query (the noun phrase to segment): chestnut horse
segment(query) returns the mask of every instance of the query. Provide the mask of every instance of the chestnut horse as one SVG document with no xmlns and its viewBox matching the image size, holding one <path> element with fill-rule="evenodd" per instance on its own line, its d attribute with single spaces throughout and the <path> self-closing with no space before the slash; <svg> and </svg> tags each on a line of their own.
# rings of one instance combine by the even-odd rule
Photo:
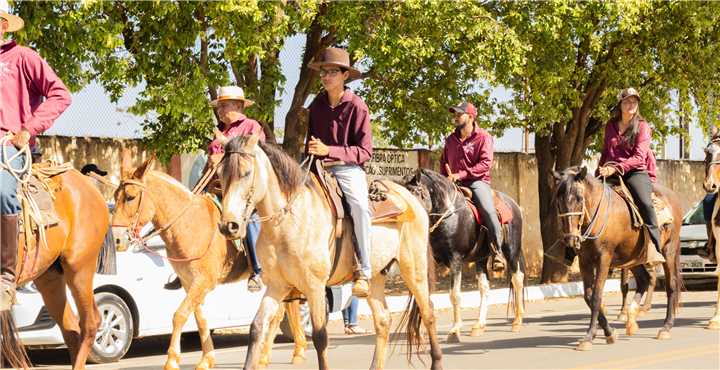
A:
<svg viewBox="0 0 720 370">
<path fill-rule="evenodd" d="M 46 308 L 51 316 L 58 324 L 69 351 L 73 369 L 84 369 L 92 345 L 99 325 L 100 316 L 94 299 L 93 282 L 99 256 L 109 224 L 109 213 L 107 205 L 102 195 L 90 179 L 72 168 L 50 177 L 51 187 L 58 189 L 54 194 L 54 205 L 60 223 L 45 229 L 46 246 L 41 244 L 28 248 L 29 255 L 25 255 L 24 238 L 20 238 L 17 262 L 17 285 L 21 286 L 32 281 L 42 296 Z M 8 310 L 2 315 L 2 357 L 14 367 L 28 367 L 27 358 L 22 347 L 16 340 L 14 323 Z M 73 311 L 66 295 L 66 287 L 70 290 L 77 309 L 77 316 Z M 35 248 L 39 249 L 36 259 Z"/>
<path fill-rule="evenodd" d="M 602 293 L 611 266 L 623 266 L 631 262 L 638 249 L 646 246 L 646 233 L 643 228 L 637 229 L 630 227 L 632 223 L 626 203 L 619 195 L 603 182 L 588 174 L 586 168 L 571 167 L 561 173 L 555 172 L 556 186 L 555 202 L 560 220 L 561 229 L 569 243 L 578 253 L 584 288 L 584 298 L 591 310 L 592 316 L 589 329 L 577 348 L 579 350 L 590 350 L 599 322 L 609 343 L 614 343 L 616 338 L 607 320 L 602 304 Z M 679 273 L 680 243 L 679 235 L 682 219 L 678 198 L 674 192 L 655 183 L 652 190 L 662 198 L 670 209 L 673 220 L 669 225 L 660 225 L 661 239 L 661 251 L 666 261 L 663 265 L 666 279 L 667 305 L 667 312 L 663 327 L 658 332 L 657 339 L 669 339 L 679 305 L 683 283 Z M 626 335 L 632 335 L 639 329 L 636 320 L 638 314 L 640 300 L 648 288 L 650 276 L 642 261 L 631 267 L 637 283 L 636 293 L 629 310 L 626 325 Z M 647 243 L 648 248 L 655 248 L 651 243 Z"/>
<path fill-rule="evenodd" d="M 164 370 L 179 370 L 181 349 L 180 344 L 182 329 L 192 312 L 198 326 L 203 354 L 195 369 L 208 369 L 215 366 L 215 354 L 209 329 L 201 307 L 206 295 L 218 285 L 248 278 L 249 271 L 246 257 L 218 231 L 221 213 L 209 195 L 194 194 L 182 184 L 167 174 L 150 170 L 154 158 L 149 159 L 137 168 L 133 168 L 128 152 L 124 152 L 121 164 L 122 180 L 114 195 L 116 204 L 113 219 L 113 228 L 120 231 L 124 228 L 135 235 L 141 227 L 151 222 L 165 243 L 168 259 L 186 291 L 186 296 L 173 316 L 173 330 L 168 350 L 168 355 Z M 295 347 L 293 363 L 303 362 L 307 338 L 299 324 L 300 319 L 298 302 L 294 301 L 287 309 L 294 333 Z M 264 343 L 262 364 L 268 364 L 272 339 Z M 282 320 L 285 310 L 281 309 L 274 319 L 274 332 Z M 230 305 L 233 299 L 237 299 L 237 305 L 241 304 L 240 297 L 228 297 Z"/>
</svg>

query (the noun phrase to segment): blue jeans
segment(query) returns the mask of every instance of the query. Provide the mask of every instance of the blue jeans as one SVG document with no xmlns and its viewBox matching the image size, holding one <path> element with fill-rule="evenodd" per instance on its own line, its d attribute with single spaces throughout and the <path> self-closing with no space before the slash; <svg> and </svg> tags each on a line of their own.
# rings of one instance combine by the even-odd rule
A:
<svg viewBox="0 0 720 370">
<path fill-rule="evenodd" d="M 251 261 L 253 271 L 256 275 L 261 273 L 262 269 L 256 254 L 256 246 L 257 242 L 260 232 L 260 223 L 258 218 L 257 213 L 253 213 L 250 220 L 247 225 L 246 232 L 245 245 Z"/>
<path fill-rule="evenodd" d="M 17 194 L 17 181 L 9 171 L 2 169 L 0 172 L 0 214 L 5 215 L 15 215 L 20 213 L 21 207 Z M 15 158 L 10 164 L 15 169 L 21 169 L 25 163 L 24 154 Z M 7 159 L 9 159 L 19 151 L 12 145 L 4 147 L 0 147 L 3 153 L 7 153 Z M 2 158 L 3 162 L 6 158 Z"/>
<path fill-rule="evenodd" d="M 717 199 L 718 193 L 713 193 L 705 196 L 702 202 L 703 202 L 703 209 L 704 217 L 706 222 L 712 218 L 712 214 L 714 205 Z"/>
<path fill-rule="evenodd" d="M 357 297 L 353 296 L 351 299 L 350 305 L 345 309 L 342 310 L 342 313 L 345 326 L 358 326 L 358 320 L 357 316 L 359 301 Z"/>
</svg>

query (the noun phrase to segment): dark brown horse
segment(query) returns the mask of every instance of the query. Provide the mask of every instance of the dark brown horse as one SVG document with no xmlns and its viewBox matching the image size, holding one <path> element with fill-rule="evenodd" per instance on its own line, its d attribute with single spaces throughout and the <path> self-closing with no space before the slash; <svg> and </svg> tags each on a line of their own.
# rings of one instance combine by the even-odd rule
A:
<svg viewBox="0 0 720 370">
<path fill-rule="evenodd" d="M 718 243 L 720 236 L 720 204 L 717 200 L 718 189 L 720 189 L 720 136 L 717 129 L 713 127 L 712 137 L 710 142 L 705 149 L 706 156 L 705 161 L 705 176 L 704 187 L 707 192 L 715 194 L 715 200 L 713 208 L 712 216 L 706 221 L 707 225 L 709 246 L 714 246 L 714 255 L 717 260 L 720 255 L 720 243 Z M 713 330 L 720 330 L 720 279 L 718 279 L 718 291 L 715 314 L 709 321 L 707 328 Z M 720 278 L 720 266 L 718 266 L 716 272 Z"/>
<path fill-rule="evenodd" d="M 638 330 L 636 319 L 639 309 L 639 303 L 649 284 L 649 275 L 643 261 L 639 258 L 636 266 L 633 262 L 638 252 L 647 244 L 649 248 L 654 248 L 646 239 L 644 228 L 633 228 L 628 209 L 623 199 L 606 184 L 587 173 L 587 168 L 571 167 L 561 173 L 555 172 L 556 188 L 555 200 L 558 211 L 560 224 L 568 242 L 578 252 L 584 287 L 584 298 L 591 310 L 592 316 L 589 329 L 577 348 L 579 350 L 590 350 L 599 322 L 609 343 L 614 343 L 616 338 L 609 324 L 602 306 L 602 296 L 604 285 L 611 267 L 622 266 L 630 267 L 636 279 L 638 286 L 628 314 L 626 333 L 631 336 Z M 666 289 L 668 301 L 665 321 L 657 336 L 658 339 L 669 339 L 679 305 L 682 281 L 679 271 L 680 243 L 679 235 L 682 219 L 678 198 L 672 191 L 654 183 L 653 190 L 669 207 L 673 218 L 670 224 L 660 225 L 661 237 L 661 251 L 666 261 L 663 265 L 666 279 Z"/>
<path fill-rule="evenodd" d="M 33 247 L 27 259 L 25 259 L 23 237 L 19 245 L 18 262 L 18 286 L 34 281 L 52 318 L 58 323 L 70 354 L 73 369 L 84 369 L 89 352 L 94 341 L 100 318 L 93 294 L 93 281 L 98 259 L 109 224 L 109 212 L 103 196 L 89 178 L 74 170 L 70 170 L 49 179 L 59 189 L 54 194 L 54 205 L 59 217 L 59 223 L 46 230 L 47 248 L 41 246 L 36 261 Z M 3 317 L 3 335 L 2 352 L 4 358 L 14 367 L 28 367 L 22 345 L 16 342 L 16 336 L 6 330 L 15 330 L 10 314 L 6 311 Z M 69 288 L 77 308 L 78 316 L 73 312 L 66 296 L 66 287 Z"/>
</svg>

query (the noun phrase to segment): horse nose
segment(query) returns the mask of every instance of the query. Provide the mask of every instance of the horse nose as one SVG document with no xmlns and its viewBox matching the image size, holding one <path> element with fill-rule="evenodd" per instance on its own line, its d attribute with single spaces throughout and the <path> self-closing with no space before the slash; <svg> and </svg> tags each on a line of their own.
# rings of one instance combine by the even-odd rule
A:
<svg viewBox="0 0 720 370">
<path fill-rule="evenodd" d="M 224 223 L 221 229 L 221 230 L 226 237 L 231 238 L 237 238 L 240 231 L 240 226 L 238 222 L 233 221 L 229 221 Z"/>
</svg>

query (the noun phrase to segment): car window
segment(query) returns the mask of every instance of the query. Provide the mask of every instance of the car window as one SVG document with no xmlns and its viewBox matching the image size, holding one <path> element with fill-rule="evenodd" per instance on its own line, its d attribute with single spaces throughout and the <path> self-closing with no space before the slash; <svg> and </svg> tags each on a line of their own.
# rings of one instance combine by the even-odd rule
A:
<svg viewBox="0 0 720 370">
<path fill-rule="evenodd" d="M 703 205 L 700 201 L 685 217 L 683 221 L 683 225 L 692 225 L 705 224 L 706 222 L 704 215 Z"/>
</svg>

